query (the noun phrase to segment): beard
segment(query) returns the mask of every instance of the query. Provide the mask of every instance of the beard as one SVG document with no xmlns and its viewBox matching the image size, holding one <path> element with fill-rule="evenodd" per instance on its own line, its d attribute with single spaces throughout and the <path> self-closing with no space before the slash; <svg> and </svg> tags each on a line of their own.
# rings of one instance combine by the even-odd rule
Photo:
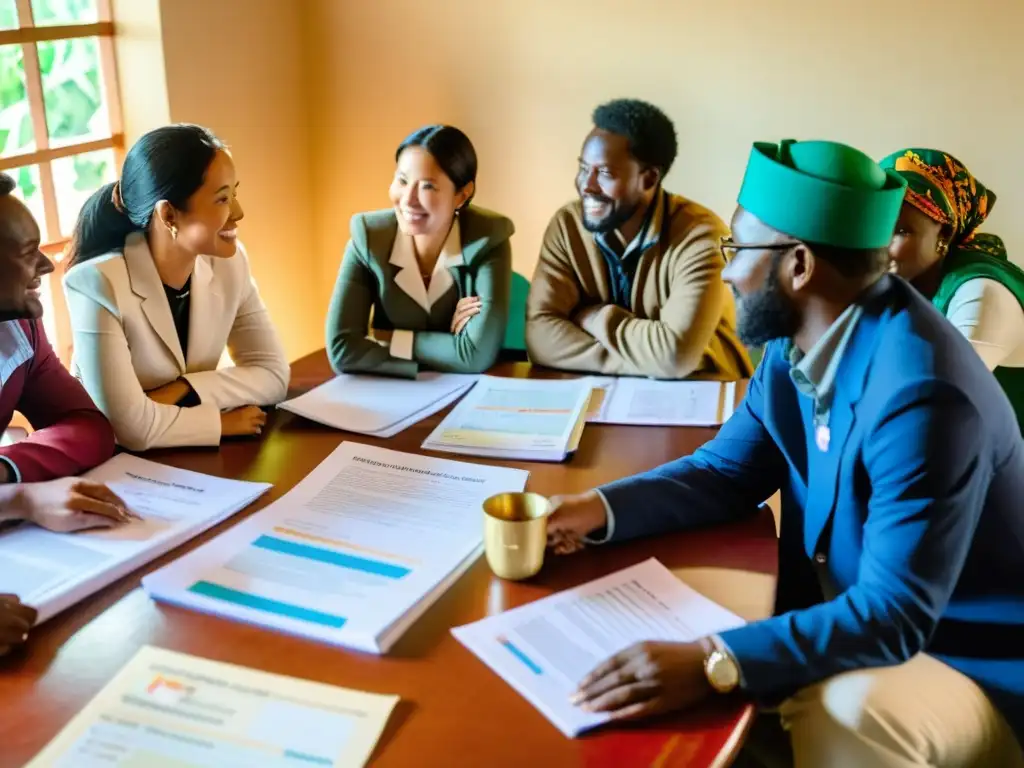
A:
<svg viewBox="0 0 1024 768">
<path fill-rule="evenodd" d="M 639 202 L 629 205 L 625 203 L 617 203 L 609 198 L 587 195 L 587 197 L 597 200 L 611 207 L 610 213 L 600 219 L 590 219 L 584 211 L 582 222 L 585 229 L 589 232 L 596 234 L 603 234 L 614 231 L 630 220 L 634 216 L 641 206 Z"/>
<path fill-rule="evenodd" d="M 772 340 L 793 337 L 799 329 L 800 317 L 797 308 L 781 289 L 774 269 L 771 269 L 760 290 L 745 297 L 737 297 L 738 317 L 737 332 L 742 342 L 749 347 L 759 347 Z"/>
</svg>

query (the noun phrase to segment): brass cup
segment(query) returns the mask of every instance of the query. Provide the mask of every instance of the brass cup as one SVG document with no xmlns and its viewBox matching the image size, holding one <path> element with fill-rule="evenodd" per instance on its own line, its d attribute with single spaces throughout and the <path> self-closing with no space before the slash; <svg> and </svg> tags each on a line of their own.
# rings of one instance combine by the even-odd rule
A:
<svg viewBox="0 0 1024 768">
<path fill-rule="evenodd" d="M 489 498 L 483 503 L 485 552 L 488 563 L 494 573 L 501 578 L 511 580 L 520 580 L 532 577 L 541 569 L 545 553 L 547 532 L 547 518 L 551 511 L 551 504 L 547 498 L 538 494 L 525 492 L 499 494 Z"/>
</svg>

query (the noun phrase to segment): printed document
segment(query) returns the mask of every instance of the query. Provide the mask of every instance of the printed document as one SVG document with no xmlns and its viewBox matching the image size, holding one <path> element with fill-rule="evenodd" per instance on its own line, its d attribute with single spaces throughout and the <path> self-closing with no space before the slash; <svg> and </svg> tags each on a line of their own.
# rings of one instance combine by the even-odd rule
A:
<svg viewBox="0 0 1024 768">
<path fill-rule="evenodd" d="M 359 768 L 368 760 L 399 697 L 366 693 L 264 672 L 145 646 L 26 768 L 294 768 L 302 765 Z"/>
<path fill-rule="evenodd" d="M 145 590 L 156 599 L 334 644 L 384 654 L 407 627 L 471 565 L 482 553 L 483 501 L 494 494 L 524 490 L 528 475 L 525 471 L 442 460 L 345 442 L 290 492 L 238 526 L 142 580 Z"/>
<path fill-rule="evenodd" d="M 538 709 L 569 738 L 607 722 L 608 715 L 588 713 L 570 704 L 569 699 L 585 676 L 607 658 L 639 641 L 689 641 L 742 625 L 744 621 L 685 585 L 654 558 L 584 585 L 453 630 L 453 635 Z"/>
<path fill-rule="evenodd" d="M 482 376 L 470 394 L 448 414 L 422 445 L 425 449 L 497 458 L 560 462 L 577 449 L 585 419 L 592 388 L 588 379 L 555 380 L 522 379 Z"/>
<path fill-rule="evenodd" d="M 39 610 L 38 623 L 42 622 L 247 507 L 270 488 L 269 484 L 228 480 L 155 463 L 127 454 L 120 454 L 84 475 L 85 479 L 107 484 L 141 518 L 111 529 L 58 534 L 27 524 L 0 534 L 0 593 L 12 593 Z"/>
<path fill-rule="evenodd" d="M 384 438 L 391 437 L 455 402 L 473 386 L 478 377 L 473 375 L 424 372 L 411 380 L 365 375 L 342 374 L 298 397 L 281 403 L 278 407 L 322 424 L 342 430 Z"/>
<path fill-rule="evenodd" d="M 589 377 L 594 390 L 587 420 L 593 423 L 646 426 L 719 426 L 730 417 L 736 405 L 736 382 L 688 381 L 662 381 L 638 378 Z"/>
</svg>

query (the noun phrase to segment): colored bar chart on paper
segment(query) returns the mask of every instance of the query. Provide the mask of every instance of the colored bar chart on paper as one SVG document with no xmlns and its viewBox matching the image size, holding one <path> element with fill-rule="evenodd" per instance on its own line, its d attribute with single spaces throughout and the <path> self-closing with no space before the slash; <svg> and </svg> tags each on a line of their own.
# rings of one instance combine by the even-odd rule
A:
<svg viewBox="0 0 1024 768">
<path fill-rule="evenodd" d="M 481 504 L 489 495 L 523 489 L 528 475 L 521 470 L 475 465 L 396 452 L 368 446 L 345 443 L 283 498 L 200 548 L 143 579 L 143 586 L 155 599 L 371 653 L 385 653 L 405 629 L 478 558 L 482 548 Z"/>
<path fill-rule="evenodd" d="M 156 767 L 226 768 L 230 766 L 260 766 L 264 768 L 298 768 L 306 767 L 357 768 L 368 760 L 398 697 L 363 693 L 221 663 L 145 646 L 30 764 L 30 768 L 123 768 Z"/>
</svg>

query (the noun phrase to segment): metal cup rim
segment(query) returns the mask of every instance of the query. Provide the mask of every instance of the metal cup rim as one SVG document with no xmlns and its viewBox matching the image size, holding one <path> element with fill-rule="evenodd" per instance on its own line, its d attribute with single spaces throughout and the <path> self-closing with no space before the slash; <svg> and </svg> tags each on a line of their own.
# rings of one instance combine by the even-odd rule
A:
<svg viewBox="0 0 1024 768">
<path fill-rule="evenodd" d="M 532 520 L 539 520 L 550 516 L 552 509 L 552 505 L 549 498 L 538 493 L 529 491 L 522 492 L 502 492 L 491 496 L 484 500 L 482 504 L 482 509 L 485 515 L 490 518 L 500 522 L 528 522 Z M 505 518 L 494 515 L 488 509 L 489 502 L 505 496 L 511 496 L 528 497 L 532 499 L 539 499 L 544 503 L 545 509 L 543 514 L 531 517 L 527 520 L 517 521 L 511 521 Z"/>
</svg>

